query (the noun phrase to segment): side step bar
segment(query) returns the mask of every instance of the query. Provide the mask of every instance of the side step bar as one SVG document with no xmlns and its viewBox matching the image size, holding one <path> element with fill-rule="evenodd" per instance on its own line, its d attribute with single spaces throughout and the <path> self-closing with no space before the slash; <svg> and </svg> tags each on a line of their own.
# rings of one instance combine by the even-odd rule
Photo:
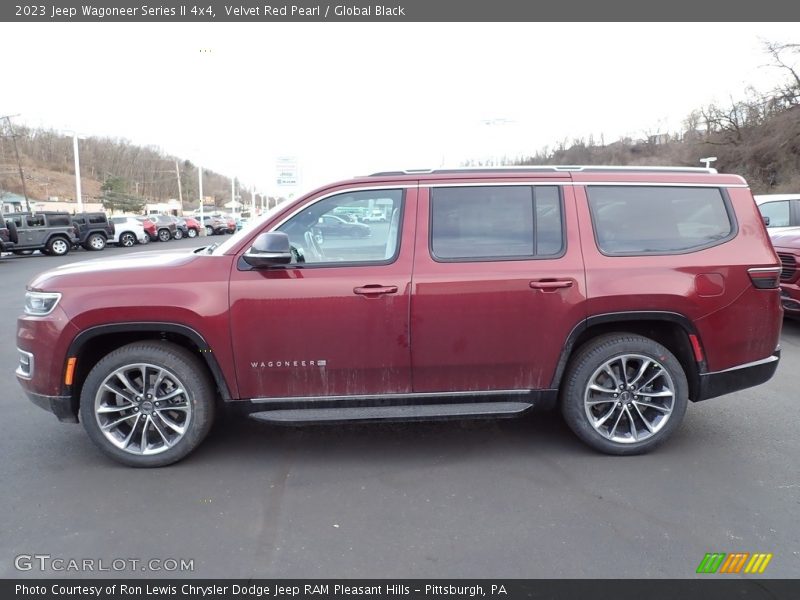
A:
<svg viewBox="0 0 800 600">
<path fill-rule="evenodd" d="M 516 417 L 533 408 L 533 404 L 528 402 L 482 402 L 478 403 L 437 404 L 390 406 L 345 407 L 327 408 L 280 409 L 252 412 L 249 417 L 259 421 L 274 423 L 303 423 L 369 421 L 406 421 L 446 419 Z"/>
</svg>

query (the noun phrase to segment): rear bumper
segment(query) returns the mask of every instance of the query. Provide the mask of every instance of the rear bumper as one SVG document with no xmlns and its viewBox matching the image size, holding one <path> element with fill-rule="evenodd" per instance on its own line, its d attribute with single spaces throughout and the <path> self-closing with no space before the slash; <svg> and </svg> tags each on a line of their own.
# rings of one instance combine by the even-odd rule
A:
<svg viewBox="0 0 800 600">
<path fill-rule="evenodd" d="M 54 414 L 60 422 L 74 423 L 78 423 L 76 407 L 74 407 L 70 396 L 51 396 L 39 394 L 26 389 L 25 392 L 32 403 L 41 408 Z"/>
<path fill-rule="evenodd" d="M 721 371 L 701 374 L 698 394 L 694 401 L 706 400 L 765 383 L 774 375 L 779 363 L 781 351 L 777 349 L 771 356 L 761 360 L 734 367 Z"/>
</svg>

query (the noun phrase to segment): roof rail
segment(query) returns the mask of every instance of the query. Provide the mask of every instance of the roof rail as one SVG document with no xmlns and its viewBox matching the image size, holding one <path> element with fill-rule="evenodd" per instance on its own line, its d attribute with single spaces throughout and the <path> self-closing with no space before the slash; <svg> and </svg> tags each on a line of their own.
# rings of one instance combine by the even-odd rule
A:
<svg viewBox="0 0 800 600">
<path fill-rule="evenodd" d="M 378 177 L 425 174 L 452 174 L 490 172 L 494 173 L 545 172 L 663 172 L 686 173 L 702 173 L 717 174 L 716 168 L 669 166 L 618 166 L 596 165 L 575 166 L 547 165 L 531 165 L 526 166 L 476 167 L 427 169 L 412 169 L 397 171 L 388 171 L 372 173 L 368 177 Z"/>
</svg>

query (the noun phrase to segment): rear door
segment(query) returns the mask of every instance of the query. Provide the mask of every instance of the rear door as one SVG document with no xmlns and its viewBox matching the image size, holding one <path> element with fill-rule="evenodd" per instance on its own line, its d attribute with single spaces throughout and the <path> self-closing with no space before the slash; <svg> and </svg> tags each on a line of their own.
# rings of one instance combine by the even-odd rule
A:
<svg viewBox="0 0 800 600">
<path fill-rule="evenodd" d="M 420 187 L 411 313 L 413 389 L 418 393 L 549 389 L 562 347 L 572 328 L 585 317 L 585 281 L 573 193 L 567 178 L 516 182 L 437 184 Z"/>
</svg>

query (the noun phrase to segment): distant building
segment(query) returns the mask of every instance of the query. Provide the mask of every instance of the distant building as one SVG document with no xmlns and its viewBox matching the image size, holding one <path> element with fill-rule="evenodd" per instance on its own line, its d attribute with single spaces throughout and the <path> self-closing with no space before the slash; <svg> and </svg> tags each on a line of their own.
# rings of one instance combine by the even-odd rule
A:
<svg viewBox="0 0 800 600">
<path fill-rule="evenodd" d="M 2 213 L 10 213 L 23 211 L 26 209 L 25 204 L 25 198 L 21 195 L 0 190 L 0 203 L 2 206 Z"/>
</svg>

